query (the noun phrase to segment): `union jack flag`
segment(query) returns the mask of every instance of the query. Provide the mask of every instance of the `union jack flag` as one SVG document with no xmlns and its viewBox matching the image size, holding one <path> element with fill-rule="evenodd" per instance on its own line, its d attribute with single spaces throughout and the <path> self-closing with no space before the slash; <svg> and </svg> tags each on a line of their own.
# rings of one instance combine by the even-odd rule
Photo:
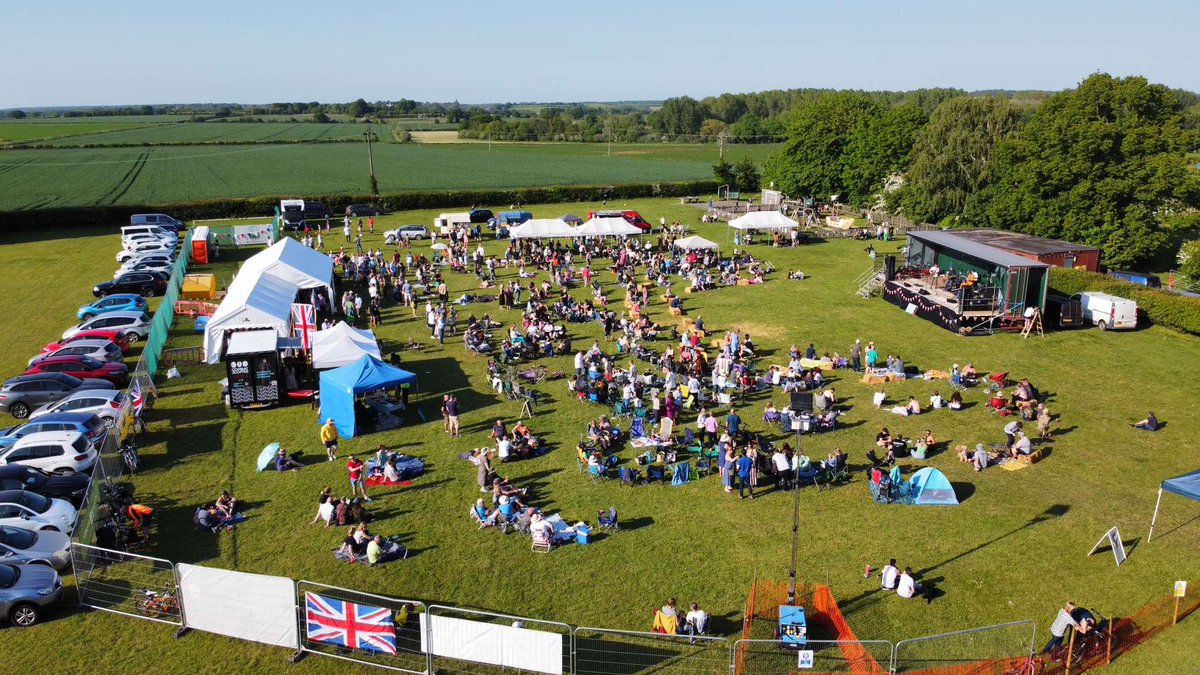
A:
<svg viewBox="0 0 1200 675">
<path fill-rule="evenodd" d="M 311 304 L 295 303 L 291 305 L 292 313 L 293 325 L 297 334 L 301 340 L 301 345 L 304 350 L 309 350 L 311 347 L 312 335 L 316 328 L 315 317 L 315 307 Z"/>
<path fill-rule="evenodd" d="M 393 655 L 397 654 L 396 639 L 391 609 L 356 604 L 309 592 L 305 592 L 306 608 L 307 636 L 309 640 L 351 648 Z"/>
<path fill-rule="evenodd" d="M 145 400 L 142 393 L 140 385 L 137 379 L 133 379 L 130 384 L 129 391 L 131 401 L 135 414 L 140 415 L 142 412 Z"/>
</svg>

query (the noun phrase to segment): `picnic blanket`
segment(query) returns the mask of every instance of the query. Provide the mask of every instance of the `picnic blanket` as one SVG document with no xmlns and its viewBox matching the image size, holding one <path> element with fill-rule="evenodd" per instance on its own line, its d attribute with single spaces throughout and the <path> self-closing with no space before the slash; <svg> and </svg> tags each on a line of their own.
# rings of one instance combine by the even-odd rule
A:
<svg viewBox="0 0 1200 675">
<path fill-rule="evenodd" d="M 1011 459 L 1001 462 L 999 466 L 1004 469 L 1010 471 L 1018 471 L 1026 468 L 1030 465 Z"/>
<path fill-rule="evenodd" d="M 671 445 L 671 441 L 667 440 L 660 440 L 654 437 L 640 436 L 629 441 L 631 446 L 636 448 L 651 447 L 667 447 Z"/>
<path fill-rule="evenodd" d="M 414 457 L 403 455 L 395 455 L 395 463 L 398 474 L 402 481 L 418 477 L 424 473 L 424 460 Z M 367 475 L 370 476 L 375 472 L 378 462 L 376 458 L 367 459 L 365 466 Z"/>
<path fill-rule="evenodd" d="M 936 379 L 941 380 L 951 380 L 951 374 L 941 370 L 932 369 L 924 372 L 924 378 L 927 380 L 932 380 Z"/>
<path fill-rule="evenodd" d="M 407 480 L 395 481 L 388 481 L 382 476 L 370 476 L 365 479 L 365 484 L 369 486 L 375 486 L 384 487 L 389 486 L 404 487 L 408 487 L 412 485 L 412 481 Z"/>
</svg>

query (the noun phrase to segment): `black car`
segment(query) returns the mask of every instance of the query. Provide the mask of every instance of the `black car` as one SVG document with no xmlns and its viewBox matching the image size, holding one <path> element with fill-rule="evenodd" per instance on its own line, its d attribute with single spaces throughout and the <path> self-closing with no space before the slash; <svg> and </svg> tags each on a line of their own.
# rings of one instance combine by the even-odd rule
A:
<svg viewBox="0 0 1200 675">
<path fill-rule="evenodd" d="M 93 295 L 101 298 L 111 294 L 122 293 L 136 293 L 148 298 L 153 296 L 165 294 L 167 287 L 167 276 L 161 272 L 136 271 L 123 274 L 110 281 L 100 283 L 93 287 Z"/>
<path fill-rule="evenodd" d="M 486 209 L 474 209 L 469 212 L 470 223 L 486 223 L 494 217 L 493 211 Z"/>
<path fill-rule="evenodd" d="M 89 487 L 90 479 L 88 473 L 52 474 L 21 464 L 0 465 L 0 490 L 15 490 L 24 489 L 47 497 L 67 500 L 78 507 L 81 503 Z"/>
<path fill-rule="evenodd" d="M 347 207 L 346 214 L 352 217 L 373 216 L 382 216 L 386 213 L 378 204 L 359 203 L 361 204 L 352 204 Z"/>
<path fill-rule="evenodd" d="M 323 220 L 327 217 L 332 217 L 332 211 L 321 202 L 304 200 L 304 206 L 303 213 L 306 220 Z"/>
</svg>

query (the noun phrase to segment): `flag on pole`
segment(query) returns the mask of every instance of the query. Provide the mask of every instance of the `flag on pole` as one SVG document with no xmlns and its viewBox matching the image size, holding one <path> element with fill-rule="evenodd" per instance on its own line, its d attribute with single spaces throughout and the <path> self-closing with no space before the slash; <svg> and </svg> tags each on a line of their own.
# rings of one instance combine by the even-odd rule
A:
<svg viewBox="0 0 1200 675">
<path fill-rule="evenodd" d="M 141 415 L 144 404 L 144 399 L 140 385 L 138 380 L 135 378 L 130 382 L 129 392 L 132 406 L 136 415 Z"/>
<path fill-rule="evenodd" d="M 293 326 L 296 333 L 300 337 L 302 349 L 307 350 L 311 349 L 312 337 L 316 328 L 315 319 L 315 308 L 313 304 L 293 303 L 291 307 L 292 311 Z"/>
<path fill-rule="evenodd" d="M 397 650 L 394 626 L 391 609 L 353 603 L 310 592 L 305 592 L 307 635 L 309 640 L 350 648 L 395 655 Z"/>
</svg>

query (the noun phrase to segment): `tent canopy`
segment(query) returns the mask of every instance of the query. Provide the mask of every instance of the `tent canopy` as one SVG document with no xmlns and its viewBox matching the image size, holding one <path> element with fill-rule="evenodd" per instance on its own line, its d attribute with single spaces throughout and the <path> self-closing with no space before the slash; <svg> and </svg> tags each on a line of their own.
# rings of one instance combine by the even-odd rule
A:
<svg viewBox="0 0 1200 675">
<path fill-rule="evenodd" d="M 913 496 L 913 503 L 917 505 L 958 505 L 958 501 L 952 485 L 941 471 L 932 467 L 924 467 L 915 472 L 910 480 L 910 489 Z"/>
<path fill-rule="evenodd" d="M 785 216 L 781 212 L 773 211 L 764 211 L 750 212 L 727 223 L 730 227 L 740 230 L 774 230 L 787 229 L 799 227 L 799 223 Z"/>
<path fill-rule="evenodd" d="M 1161 486 L 1163 490 L 1198 501 L 1200 501 L 1200 469 L 1186 474 L 1172 478 L 1163 481 Z"/>
<path fill-rule="evenodd" d="M 327 330 L 316 331 L 313 335 L 313 367 L 319 370 L 341 367 L 353 363 L 366 354 L 381 360 L 381 353 L 375 337 L 370 330 L 352 328 L 342 320 Z"/>
<path fill-rule="evenodd" d="M 643 234 L 642 230 L 620 217 L 594 217 L 575 229 L 577 236 L 611 236 L 634 235 Z"/>
<path fill-rule="evenodd" d="M 320 374 L 320 422 L 333 417 L 340 437 L 351 438 L 355 435 L 355 414 L 354 401 L 357 394 L 408 384 L 416 381 L 416 375 L 408 371 L 391 366 L 370 355 L 363 355 L 351 364 L 332 370 L 325 371 Z"/>
<path fill-rule="evenodd" d="M 568 223 L 573 223 L 578 224 L 583 222 L 583 219 L 579 217 L 569 213 L 560 217 L 560 221 L 561 220 Z"/>
<path fill-rule="evenodd" d="M 719 244 L 699 236 L 690 236 L 674 241 L 673 247 L 685 250 L 714 250 L 719 249 Z"/>
<path fill-rule="evenodd" d="M 578 233 L 562 219 L 531 219 L 518 226 L 510 228 L 510 239 L 545 238 L 578 237 Z"/>
<path fill-rule="evenodd" d="M 278 336 L 289 335 L 291 305 L 296 293 L 296 288 L 285 281 L 269 276 L 239 275 L 229 287 L 227 295 L 207 323 L 205 329 L 205 354 L 207 364 L 220 363 L 222 341 L 225 331 L 232 328 L 263 327 L 273 328 Z"/>
<path fill-rule="evenodd" d="M 333 289 L 333 262 L 330 257 L 304 245 L 289 237 L 284 237 L 272 246 L 248 259 L 239 271 L 237 276 L 272 276 L 288 282 L 298 289 L 321 288 Z"/>
</svg>

